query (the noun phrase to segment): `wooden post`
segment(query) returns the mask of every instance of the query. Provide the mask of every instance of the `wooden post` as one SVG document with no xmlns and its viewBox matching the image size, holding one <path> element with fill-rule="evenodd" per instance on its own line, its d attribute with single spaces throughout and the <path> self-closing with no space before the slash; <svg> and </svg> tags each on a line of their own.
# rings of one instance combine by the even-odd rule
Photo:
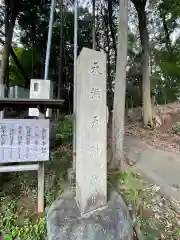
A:
<svg viewBox="0 0 180 240">
<path fill-rule="evenodd" d="M 38 178 L 38 214 L 40 215 L 44 213 L 44 162 L 39 162 L 38 165 L 39 163 Z"/>
<path fill-rule="evenodd" d="M 40 215 L 44 213 L 44 162 L 39 162 L 38 165 L 39 165 L 38 176 L 38 214 Z M 39 114 L 39 118 L 43 119 L 44 117 L 45 119 L 45 115 L 43 114 Z"/>
</svg>

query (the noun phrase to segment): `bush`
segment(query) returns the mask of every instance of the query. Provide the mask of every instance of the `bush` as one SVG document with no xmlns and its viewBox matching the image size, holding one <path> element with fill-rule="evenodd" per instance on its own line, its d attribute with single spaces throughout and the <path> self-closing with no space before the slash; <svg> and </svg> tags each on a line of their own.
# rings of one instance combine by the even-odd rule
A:
<svg viewBox="0 0 180 240">
<path fill-rule="evenodd" d="M 63 141 L 67 141 L 72 139 L 73 132 L 72 129 L 72 120 L 70 119 L 65 119 L 60 121 L 59 122 L 57 127 L 56 136 L 56 140 L 61 139 Z"/>
</svg>

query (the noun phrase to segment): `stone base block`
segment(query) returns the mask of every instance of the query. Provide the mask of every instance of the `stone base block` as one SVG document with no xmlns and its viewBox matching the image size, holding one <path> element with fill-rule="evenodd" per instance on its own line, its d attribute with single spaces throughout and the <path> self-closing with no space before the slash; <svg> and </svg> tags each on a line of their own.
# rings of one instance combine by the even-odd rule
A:
<svg viewBox="0 0 180 240">
<path fill-rule="evenodd" d="M 93 212 L 85 215 L 81 216 L 80 212 L 75 200 L 75 194 L 72 192 L 66 192 L 63 196 L 59 197 L 52 205 L 48 213 L 47 220 L 48 240 L 133 240 L 133 229 L 132 224 L 127 207 L 124 202 L 120 195 L 119 196 L 116 192 L 112 192 L 109 197 L 108 205 L 102 209 Z"/>
</svg>

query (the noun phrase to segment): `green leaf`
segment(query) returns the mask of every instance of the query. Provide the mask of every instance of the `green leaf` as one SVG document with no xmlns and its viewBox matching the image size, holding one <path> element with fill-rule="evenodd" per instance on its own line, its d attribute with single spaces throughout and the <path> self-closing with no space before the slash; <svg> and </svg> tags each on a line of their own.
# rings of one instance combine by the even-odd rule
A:
<svg viewBox="0 0 180 240">
<path fill-rule="evenodd" d="M 5 235 L 4 239 L 7 240 L 13 240 L 13 238 L 9 235 Z"/>
</svg>

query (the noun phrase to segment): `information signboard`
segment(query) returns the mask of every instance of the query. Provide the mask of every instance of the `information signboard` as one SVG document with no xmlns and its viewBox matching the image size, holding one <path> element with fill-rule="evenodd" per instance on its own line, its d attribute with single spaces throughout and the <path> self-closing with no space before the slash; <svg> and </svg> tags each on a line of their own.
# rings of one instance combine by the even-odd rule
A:
<svg viewBox="0 0 180 240">
<path fill-rule="evenodd" d="M 49 119 L 0 119 L 0 163 L 26 162 L 45 161 L 49 160 Z"/>
</svg>

